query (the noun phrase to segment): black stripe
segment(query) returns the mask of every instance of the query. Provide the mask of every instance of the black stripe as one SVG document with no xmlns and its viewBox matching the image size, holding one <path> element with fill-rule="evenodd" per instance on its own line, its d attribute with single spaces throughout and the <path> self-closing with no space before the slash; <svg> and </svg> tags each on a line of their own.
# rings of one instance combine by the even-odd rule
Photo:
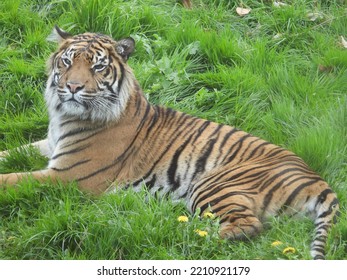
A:
<svg viewBox="0 0 347 280">
<path fill-rule="evenodd" d="M 325 249 L 324 251 L 325 246 L 320 248 L 315 247 L 318 245 L 314 245 L 314 247 L 310 249 L 313 251 L 315 251 L 321 253 L 323 256 L 325 253 Z"/>
<path fill-rule="evenodd" d="M 106 67 L 105 72 L 106 73 L 102 76 L 107 77 L 110 73 L 110 67 Z M 90 70 L 93 72 L 94 74 L 94 70 Z"/>
<path fill-rule="evenodd" d="M 317 227 L 316 228 L 317 234 L 318 232 L 319 231 L 323 229 L 325 231 L 327 231 L 329 229 L 331 222 L 330 224 L 330 220 L 329 222 L 325 222 L 319 226 Z"/>
<path fill-rule="evenodd" d="M 137 128 L 138 131 L 128 146 L 122 154 L 115 159 L 112 163 L 101 168 L 85 176 L 79 178 L 78 181 L 82 181 L 88 179 L 113 167 L 121 161 L 126 161 L 129 156 L 131 155 L 134 150 L 133 146 L 145 122 L 146 118 L 145 116 L 147 115 L 151 107 L 152 106 L 148 103 L 147 102 L 148 105 L 146 109 L 145 115 L 142 119 L 140 123 Z"/>
<path fill-rule="evenodd" d="M 121 62 L 120 64 L 119 62 L 120 72 L 120 76 L 118 82 L 118 90 L 119 92 L 121 88 L 123 83 L 124 77 L 124 67 Z"/>
<path fill-rule="evenodd" d="M 245 188 L 244 189 L 244 190 L 248 190 L 259 189 L 260 182 L 269 177 L 267 173 L 262 171 L 249 175 L 245 178 L 240 178 L 240 180 L 233 180 L 232 184 L 230 181 L 229 186 L 230 187 L 239 187 L 242 185 L 244 186 L 249 185 L 249 187 Z"/>
<path fill-rule="evenodd" d="M 125 152 L 113 161 L 112 163 L 105 166 L 85 176 L 78 178 L 77 181 L 81 181 L 86 180 L 98 174 L 106 171 L 113 167 L 126 157 L 126 153 L 132 149 L 132 153 L 133 152 L 133 150 L 132 146 L 136 138 L 137 137 L 135 137 L 131 144 L 128 147 Z M 119 173 L 117 174 L 115 174 L 115 178 L 116 178 Z M 131 153 L 131 152 L 130 151 L 128 157 Z M 118 171 L 121 172 L 121 169 Z"/>
<path fill-rule="evenodd" d="M 93 137 L 96 135 L 97 135 L 103 130 L 99 130 L 95 132 L 89 135 L 88 135 L 85 137 L 74 140 L 72 143 L 66 144 L 63 145 L 62 148 L 65 148 L 76 145 L 76 144 L 80 144 L 80 143 Z"/>
<path fill-rule="evenodd" d="M 143 129 L 144 124 L 147 119 L 147 115 L 148 115 L 151 108 L 151 106 L 148 102 L 147 105 L 145 113 L 141 120 L 141 121 L 137 128 L 137 132 L 125 151 L 118 157 L 114 160 L 114 165 L 123 160 L 124 161 L 126 161 L 128 157 L 132 154 L 129 149 L 133 149 L 133 146 L 138 137 L 139 133 L 140 134 L 142 127 Z"/>
<path fill-rule="evenodd" d="M 182 152 L 191 140 L 192 136 L 192 134 L 175 152 L 170 164 L 170 165 L 167 171 L 167 175 L 169 182 L 169 183 L 172 187 L 171 190 L 174 191 L 179 187 L 180 183 L 180 177 L 176 177 L 176 172 L 178 165 L 178 159 Z"/>
<path fill-rule="evenodd" d="M 322 250 L 321 253 L 324 253 L 325 243 L 324 241 L 324 244 L 316 244 L 317 239 L 314 239 L 313 243 L 315 244 L 312 246 L 311 245 L 311 250 L 315 250 L 317 251 Z"/>
<path fill-rule="evenodd" d="M 147 120 L 148 115 L 152 107 L 152 106 L 148 101 L 146 104 L 146 109 L 144 115 L 142 117 L 141 121 L 138 126 L 136 130 L 139 132 L 142 128 L 143 128 L 144 124 Z"/>
<path fill-rule="evenodd" d="M 150 181 L 146 182 L 145 183 L 146 188 L 148 189 L 152 189 L 155 185 L 156 179 L 157 179 L 155 174 Z"/>
<path fill-rule="evenodd" d="M 244 139 L 251 137 L 251 135 L 247 134 L 240 138 L 232 145 L 231 146 L 227 152 L 226 155 L 223 160 L 223 163 L 229 163 L 234 160 L 234 159 L 238 154 L 240 151 L 244 141 L 246 140 Z M 234 149 L 234 151 L 228 158 L 228 156 Z"/>
<path fill-rule="evenodd" d="M 198 183 L 194 186 L 195 188 L 194 192 L 191 193 L 190 198 L 195 194 L 195 191 L 200 191 L 198 190 L 202 187 L 201 186 L 208 184 L 207 183 L 211 186 L 213 184 L 220 183 L 224 182 L 225 183 L 229 180 L 223 179 L 221 182 L 220 179 L 240 168 L 242 168 L 242 166 L 238 166 L 232 169 L 224 170 L 223 171 L 223 172 L 216 173 L 211 175 L 206 178 L 201 179 Z M 210 190 L 210 188 L 208 189 L 206 189 L 199 193 L 199 195 Z"/>
<path fill-rule="evenodd" d="M 316 176 L 309 176 L 309 174 L 307 174 L 306 170 L 301 168 L 301 165 L 297 165 L 296 163 L 283 162 L 279 164 L 275 165 L 274 163 L 270 162 L 270 163 L 266 165 L 262 165 L 262 166 L 271 168 L 271 170 L 274 170 L 279 168 L 284 167 L 287 165 L 291 168 L 287 168 L 281 171 L 274 174 L 269 180 L 262 182 L 262 187 L 258 190 L 261 192 L 265 190 L 268 186 L 271 186 L 271 182 L 275 181 L 276 179 L 281 177 L 283 175 L 290 172 L 294 172 L 296 171 L 300 173 L 293 173 L 292 176 L 297 175 L 303 175 L 299 177 L 302 179 L 306 178 L 309 179 L 315 179 L 319 180 L 320 178 L 318 175 L 314 174 Z M 277 184 L 272 188 L 268 191 L 270 192 L 274 191 L 278 189 L 278 187 L 276 188 Z"/>
<path fill-rule="evenodd" d="M 106 87 L 107 89 L 111 94 L 108 100 L 110 101 L 115 100 L 117 100 L 118 94 L 119 93 L 115 92 L 109 82 L 105 81 L 104 82 L 103 80 L 102 85 Z M 98 86 L 99 90 L 101 90 L 100 86 L 99 88 Z"/>
<path fill-rule="evenodd" d="M 233 215 L 229 215 L 229 211 L 224 217 L 224 214 L 222 219 L 221 217 L 220 223 L 223 223 L 227 221 L 231 223 L 232 223 L 240 219 L 242 219 L 250 217 L 256 217 L 252 214 L 241 214 Z"/>
<path fill-rule="evenodd" d="M 271 201 L 274 194 L 278 189 L 282 187 L 285 182 L 289 179 L 294 176 L 300 175 L 302 173 L 291 173 L 273 186 L 272 188 L 267 191 L 267 193 L 264 198 L 263 201 L 262 205 L 263 213 L 264 214 L 268 206 L 271 205 Z M 297 168 L 291 168 L 282 171 L 274 176 L 270 177 L 267 181 L 269 184 L 286 173 L 289 172 L 297 171 Z M 307 179 L 308 179 L 306 175 L 293 179 L 285 185 L 289 186 L 295 182 L 300 180 Z M 285 209 L 287 205 L 286 204 L 279 210 L 281 214 Z M 264 188 L 260 188 L 259 192 L 260 191 L 263 191 Z M 267 183 L 263 184 L 266 186 Z M 310 179 L 312 179 L 313 178 L 309 178 Z"/>
<path fill-rule="evenodd" d="M 317 228 L 321 225 L 326 223 L 325 222 L 325 221 L 320 221 L 322 222 L 318 222 L 313 225 Z"/>
<path fill-rule="evenodd" d="M 78 147 L 74 149 L 64 152 L 56 154 L 51 158 L 53 160 L 65 155 L 76 153 L 77 153 L 84 150 L 90 146 L 91 145 L 83 145 L 85 146 Z"/>
<path fill-rule="evenodd" d="M 222 214 L 222 215 L 234 212 L 243 212 L 250 209 L 241 204 L 232 202 L 233 203 L 229 203 L 219 206 L 217 205 L 218 207 L 212 209 L 213 212 L 215 213 L 223 211 L 226 208 L 228 208 L 232 206 L 236 206 L 236 208 L 226 212 Z M 204 205 L 199 207 L 202 214 L 209 206 L 210 208 L 210 204 L 208 203 L 207 203 Z"/>
<path fill-rule="evenodd" d="M 220 152 L 222 155 L 222 149 L 225 145 L 226 143 L 232 135 L 239 131 L 238 129 L 234 128 L 232 128 L 229 132 L 225 134 L 222 141 L 220 145 Z"/>
<path fill-rule="evenodd" d="M 258 193 L 256 192 L 235 191 L 232 191 L 208 201 L 211 207 L 218 204 L 221 201 L 228 199 L 233 196 L 237 195 L 241 195 L 249 198 L 249 195 L 255 195 Z M 198 200 L 196 198 L 193 202 L 192 207 L 193 212 L 195 212 L 197 205 L 201 202 L 209 197 L 208 193 L 207 195 L 202 198 Z M 218 193 L 217 191 L 216 193 Z"/>
<path fill-rule="evenodd" d="M 138 94 L 136 99 L 135 102 L 135 106 L 136 108 L 134 116 L 138 116 L 142 110 L 143 100 L 141 96 L 139 95 L 141 94 Z M 154 105 L 153 107 L 155 107 Z"/>
<path fill-rule="evenodd" d="M 242 154 L 239 155 L 239 157 L 243 160 L 245 160 L 245 154 L 248 152 L 255 142 L 261 141 L 261 139 L 259 138 L 255 138 L 255 139 L 249 142 L 247 146 L 243 148 L 243 150 Z"/>
<path fill-rule="evenodd" d="M 151 131 L 160 119 L 160 108 L 157 106 L 153 106 L 154 112 L 154 114 L 153 114 L 148 126 L 147 126 L 146 131 L 146 135 L 145 139 L 146 137 L 146 140 Z"/>
<path fill-rule="evenodd" d="M 61 168 L 53 167 L 49 168 L 55 171 L 62 172 L 60 171 L 65 171 L 73 169 L 73 168 L 83 164 L 87 163 L 91 161 L 90 159 L 86 159 L 88 160 L 84 160 L 76 163 L 67 167 Z"/>
<path fill-rule="evenodd" d="M 204 121 L 201 126 L 197 129 L 197 133 L 196 133 L 194 138 L 192 142 L 193 143 L 194 143 L 198 140 L 201 135 L 205 130 L 211 123 L 210 121 Z"/>
<path fill-rule="evenodd" d="M 304 183 L 297 187 L 291 194 L 287 199 L 284 204 L 284 208 L 286 206 L 290 206 L 293 201 L 299 194 L 304 188 L 308 187 L 317 182 L 321 180 L 320 178 L 316 178 L 318 179 L 313 179 L 309 182 Z"/>
<path fill-rule="evenodd" d="M 314 238 L 314 241 L 325 242 L 326 242 L 327 238 L 327 236 L 321 235 L 319 236 Z"/>
<path fill-rule="evenodd" d="M 326 189 L 320 193 L 318 197 L 316 202 L 315 207 L 316 208 L 319 203 L 321 204 L 325 202 L 326 199 L 328 194 L 332 193 L 334 192 L 330 189 Z"/>
<path fill-rule="evenodd" d="M 221 184 L 229 183 L 228 186 L 229 188 L 230 183 L 235 180 L 249 172 L 251 172 L 255 170 L 249 169 L 239 172 L 235 174 L 231 174 L 231 176 L 223 179 L 221 182 L 221 178 L 224 177 L 230 173 L 234 173 L 237 169 L 242 168 L 245 166 L 239 166 L 235 168 L 230 170 L 226 170 L 223 172 L 214 175 L 221 175 L 216 178 L 214 178 L 215 176 L 209 178 L 213 179 L 212 178 L 214 179 L 212 183 L 211 181 L 209 184 L 211 187 L 213 184 L 217 184 L 217 186 Z M 247 179 L 250 177 L 248 176 L 245 178 L 241 178 L 243 179 Z M 257 172 L 255 176 L 257 176 L 260 174 L 258 173 Z M 238 183 L 238 185 L 242 184 L 242 182 L 240 183 Z M 202 192 L 198 194 L 200 195 L 204 192 Z M 209 194 L 215 194 L 210 192 Z M 253 174 L 250 175 L 253 176 Z M 206 182 L 203 183 L 206 184 Z M 252 181 L 254 180 L 253 178 Z M 232 183 L 231 186 L 233 185 Z"/>
<path fill-rule="evenodd" d="M 161 108 L 162 110 L 163 115 L 164 123 L 170 126 L 171 127 L 174 125 L 172 124 L 176 122 L 177 126 L 178 128 L 181 122 L 182 124 L 182 119 L 184 119 L 184 115 L 183 112 L 179 118 L 176 118 L 177 111 L 174 110 L 170 108 Z"/>
<path fill-rule="evenodd" d="M 326 211 L 320 214 L 317 218 L 323 218 L 331 214 L 332 213 L 332 209 L 330 206 L 329 210 Z"/>
<path fill-rule="evenodd" d="M 195 166 L 195 170 L 194 174 L 192 178 L 195 178 L 197 174 L 204 172 L 205 170 L 206 163 L 212 151 L 217 140 L 217 138 L 213 139 L 211 139 L 207 142 L 206 146 L 207 146 L 201 155 L 196 162 Z"/>
<path fill-rule="evenodd" d="M 263 147 L 271 144 L 268 142 L 264 142 L 262 143 L 257 145 L 252 151 L 247 158 L 244 158 L 244 160 L 248 160 L 253 158 L 258 150 Z M 260 156 L 263 154 L 261 153 L 259 156 Z M 260 137 L 259 140 L 261 140 Z"/>
<path fill-rule="evenodd" d="M 247 191 L 260 188 L 259 187 L 259 185 L 258 181 L 263 179 L 262 178 L 262 177 L 266 177 L 267 173 L 259 172 L 254 174 L 250 175 L 246 178 L 242 178 L 242 182 L 235 180 L 231 181 L 225 180 L 214 184 L 219 184 L 218 189 L 221 190 L 224 188 L 230 188 L 237 187 L 239 190 L 241 186 L 247 185 L 251 186 L 242 190 Z M 199 193 L 199 195 L 209 192 L 212 188 L 217 187 L 210 184 L 209 183 L 210 187 L 211 188 L 205 189 L 205 191 Z M 248 180 L 243 180 L 246 179 Z"/>
<path fill-rule="evenodd" d="M 58 142 L 68 137 L 70 137 L 83 133 L 97 130 L 94 128 L 83 128 L 85 127 L 81 128 L 74 129 L 60 136 L 57 141 Z"/>
<path fill-rule="evenodd" d="M 268 170 L 261 170 L 259 172 L 255 172 L 257 168 L 262 169 L 267 166 L 266 165 L 260 165 L 256 168 L 248 169 L 231 176 L 232 177 L 225 178 L 226 175 L 237 172 L 237 169 L 242 168 L 244 166 L 239 166 L 233 169 L 229 169 L 223 172 L 215 174 L 204 180 L 200 181 L 199 185 L 207 184 L 207 183 L 211 186 L 216 183 L 219 184 L 234 181 L 234 183 L 226 184 L 225 183 L 224 187 L 230 187 L 244 185 L 254 182 L 247 190 L 256 189 L 260 187 L 257 181 L 263 177 L 268 176 Z M 277 178 L 288 172 L 297 170 L 298 171 L 303 171 L 298 168 L 290 168 L 292 169 L 287 169 L 278 173 L 266 180 L 262 180 L 261 184 L 267 186 Z M 282 183 L 289 178 L 294 175 L 299 175 L 303 173 L 294 173 L 296 174 L 291 174 L 275 185 L 272 190 L 273 191 L 281 186 L 281 182 Z M 248 180 L 241 182 L 237 181 L 238 178 L 250 172 L 252 173 L 243 178 L 239 178 L 243 180 Z M 199 192 L 199 196 L 210 191 L 212 188 Z M 277 165 L 277 167 L 281 167 L 286 165 L 288 163 L 282 163 L 281 165 Z M 268 165 L 269 168 L 273 168 L 273 162 Z M 298 179 L 308 178 L 307 176 L 301 177 Z M 260 190 L 264 190 L 261 187 Z M 247 179 L 252 178 L 249 180 Z M 294 181 L 290 182 L 293 183 Z"/>
<path fill-rule="evenodd" d="M 55 108 L 56 111 L 60 111 L 62 107 L 62 103 L 59 103 Z"/>
<path fill-rule="evenodd" d="M 300 177 L 299 177 L 287 183 L 288 186 L 293 183 L 299 180 L 306 179 L 310 179 L 315 181 L 313 182 L 312 183 L 312 184 L 321 179 L 319 178 L 315 180 L 316 177 L 309 177 L 305 175 Z M 263 213 L 264 214 L 268 205 L 270 205 L 270 201 L 272 197 L 272 193 L 270 195 L 271 197 L 267 198 L 264 199 Z M 283 214 L 290 205 L 287 204 L 287 200 L 281 207 L 278 211 L 278 214 Z M 298 187 L 296 188 L 300 188 L 301 186 L 305 184 L 305 185 L 310 186 L 311 184 L 311 182 L 307 182 L 309 183 L 304 183 L 302 184 Z M 267 199 L 267 202 L 265 202 L 265 199 Z M 297 190 L 295 189 L 293 192 L 294 192 Z M 289 178 L 290 176 L 286 177 Z M 293 195 L 293 194 L 294 193 L 290 194 Z M 270 189 L 269 192 L 271 191 Z M 290 201 L 292 201 L 291 199 Z M 266 203 L 268 204 L 265 204 Z"/>
<path fill-rule="evenodd" d="M 108 170 L 108 169 L 112 168 L 115 164 L 113 163 L 111 164 L 110 164 L 99 169 L 93 172 L 88 174 L 88 175 L 81 177 L 77 179 L 78 182 L 89 179 L 90 178 L 98 174 Z"/>
<path fill-rule="evenodd" d="M 178 131 L 176 130 L 172 130 L 172 134 L 170 136 L 166 137 L 172 141 L 168 142 L 165 148 L 162 152 L 157 158 L 157 160 L 153 163 L 151 168 L 150 169 L 144 177 L 144 178 L 148 178 L 150 176 L 157 165 L 172 147 L 173 143 L 177 141 L 179 139 L 186 137 L 186 135 L 182 135 L 183 133 L 187 134 L 191 133 L 191 130 L 187 129 L 182 129 Z M 182 125 L 178 127 L 189 127 L 196 122 L 197 118 L 196 120 L 188 115 L 182 114 L 182 116 L 180 117 Z M 170 114 L 167 113 L 167 109 L 160 108 L 163 113 L 167 114 L 160 119 L 164 122 L 166 122 L 166 120 Z M 183 125 L 187 120 L 191 120 L 189 123 L 184 126 Z M 174 112 L 176 111 L 170 110 L 168 111 L 170 112 Z M 148 135 L 146 135 L 146 138 L 148 138 Z M 169 125 L 170 127 L 170 124 L 166 124 Z"/>
<path fill-rule="evenodd" d="M 266 153 L 266 158 L 269 158 L 274 157 L 281 153 L 286 152 L 288 151 L 280 147 L 277 147 L 273 149 L 267 154 Z M 286 156 L 287 156 L 287 154 L 283 155 Z"/>
</svg>

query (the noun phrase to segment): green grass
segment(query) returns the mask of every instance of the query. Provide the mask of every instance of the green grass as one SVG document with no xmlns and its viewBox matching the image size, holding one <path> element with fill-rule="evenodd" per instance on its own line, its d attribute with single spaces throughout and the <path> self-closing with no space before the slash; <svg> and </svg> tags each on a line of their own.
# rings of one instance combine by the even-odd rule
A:
<svg viewBox="0 0 347 280">
<path fill-rule="evenodd" d="M 106 33 L 117 39 L 131 35 L 137 42 L 136 52 L 129 61 L 139 81 L 151 102 L 168 106 L 200 117 L 235 126 L 296 152 L 317 172 L 324 177 L 337 193 L 341 203 L 341 218 L 332 231 L 328 241 L 327 259 L 347 259 L 347 82 L 347 53 L 340 43 L 340 36 L 347 37 L 347 19 L 344 1 L 291 0 L 286 7 L 276 8 L 268 1 L 252 1 L 193 0 L 194 6 L 192 10 L 185 9 L 175 0 L 88 1 L 66 0 L 59 1 L 17 0 L 1 0 L 0 5 L 0 150 L 8 149 L 45 137 L 48 121 L 42 94 L 45 84 L 45 61 L 55 47 L 45 40 L 55 24 L 75 34 L 87 31 Z M 175 204 L 165 198 L 159 199 L 148 196 L 145 192 L 135 193 L 130 190 L 96 198 L 81 193 L 74 184 L 65 186 L 30 181 L 21 183 L 18 191 L 0 191 L 0 259 L 308 259 L 313 226 L 308 219 L 301 221 L 285 218 L 270 220 L 268 228 L 259 237 L 243 242 L 231 242 L 219 239 L 217 221 L 202 219 L 188 213 L 182 204 Z M 45 166 L 46 160 L 31 149 L 28 154 L 14 152 L 0 164 L 0 173 L 36 169 Z M 253 11 L 248 15 L 240 18 L 234 10 L 241 3 Z M 208 237 L 201 237 L 194 233 L 195 229 L 208 230 Z M 179 223 L 176 218 L 181 215 L 190 215 L 188 223 Z M 288 246 L 296 248 L 296 253 L 285 255 L 281 252 Z M 319 13 L 319 18 L 312 22 L 306 15 L 311 12 Z M 284 243 L 277 247 L 270 246 L 276 239 Z"/>
</svg>

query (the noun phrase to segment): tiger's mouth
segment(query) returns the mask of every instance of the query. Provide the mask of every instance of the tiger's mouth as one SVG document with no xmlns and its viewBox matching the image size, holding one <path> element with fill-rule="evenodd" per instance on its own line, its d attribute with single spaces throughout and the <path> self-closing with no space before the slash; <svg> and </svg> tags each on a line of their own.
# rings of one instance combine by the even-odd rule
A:
<svg viewBox="0 0 347 280">
<path fill-rule="evenodd" d="M 86 101 L 83 100 L 74 94 L 58 94 L 59 100 L 60 100 L 62 104 L 66 104 L 73 105 L 76 107 L 82 106 L 86 109 L 90 108 L 89 107 Z"/>
</svg>

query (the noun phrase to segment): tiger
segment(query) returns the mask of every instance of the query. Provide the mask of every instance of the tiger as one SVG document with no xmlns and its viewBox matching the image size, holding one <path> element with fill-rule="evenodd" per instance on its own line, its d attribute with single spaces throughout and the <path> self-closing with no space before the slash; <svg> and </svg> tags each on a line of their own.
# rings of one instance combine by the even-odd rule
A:
<svg viewBox="0 0 347 280">
<path fill-rule="evenodd" d="M 219 218 L 219 237 L 233 240 L 243 240 L 251 238 L 262 232 L 265 220 L 283 214 L 290 216 L 306 216 L 313 220 L 315 227 L 310 253 L 313 259 L 324 259 L 328 234 L 339 212 L 339 204 L 337 196 L 327 183 L 307 166 L 303 160 L 292 152 L 232 126 L 220 124 L 168 108 L 149 103 L 127 61 L 135 49 L 135 40 L 129 37 L 118 41 L 107 35 L 89 32 L 73 35 L 56 26 L 48 39 L 59 45 L 48 60 L 46 89 L 44 93 L 49 119 L 47 138 L 31 144 L 49 159 L 45 169 L 28 172 L 18 172 L 0 175 L 0 185 L 2 189 L 15 188 L 21 180 L 32 178 L 40 183 L 46 181 L 67 183 L 74 181 L 82 191 L 94 195 L 130 188 L 139 190 L 145 187 L 151 194 L 169 195 L 171 199 L 183 201 L 190 212 L 203 214 L 209 211 Z M 3 151 L 2 158 L 10 152 Z"/>
</svg>

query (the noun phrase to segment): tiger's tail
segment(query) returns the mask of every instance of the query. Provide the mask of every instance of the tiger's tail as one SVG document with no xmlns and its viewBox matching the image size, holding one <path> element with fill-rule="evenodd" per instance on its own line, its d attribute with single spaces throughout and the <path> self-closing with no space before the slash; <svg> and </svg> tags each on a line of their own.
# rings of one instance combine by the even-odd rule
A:
<svg viewBox="0 0 347 280">
<path fill-rule="evenodd" d="M 318 197 L 315 204 L 315 210 L 316 216 L 314 221 L 315 225 L 315 235 L 313 240 L 311 244 L 311 250 L 310 252 L 313 259 L 317 260 L 321 259 L 325 259 L 325 248 L 329 229 L 330 229 L 333 223 L 336 223 L 337 217 L 339 214 L 339 203 L 335 193 L 329 188 L 323 191 Z"/>
</svg>

